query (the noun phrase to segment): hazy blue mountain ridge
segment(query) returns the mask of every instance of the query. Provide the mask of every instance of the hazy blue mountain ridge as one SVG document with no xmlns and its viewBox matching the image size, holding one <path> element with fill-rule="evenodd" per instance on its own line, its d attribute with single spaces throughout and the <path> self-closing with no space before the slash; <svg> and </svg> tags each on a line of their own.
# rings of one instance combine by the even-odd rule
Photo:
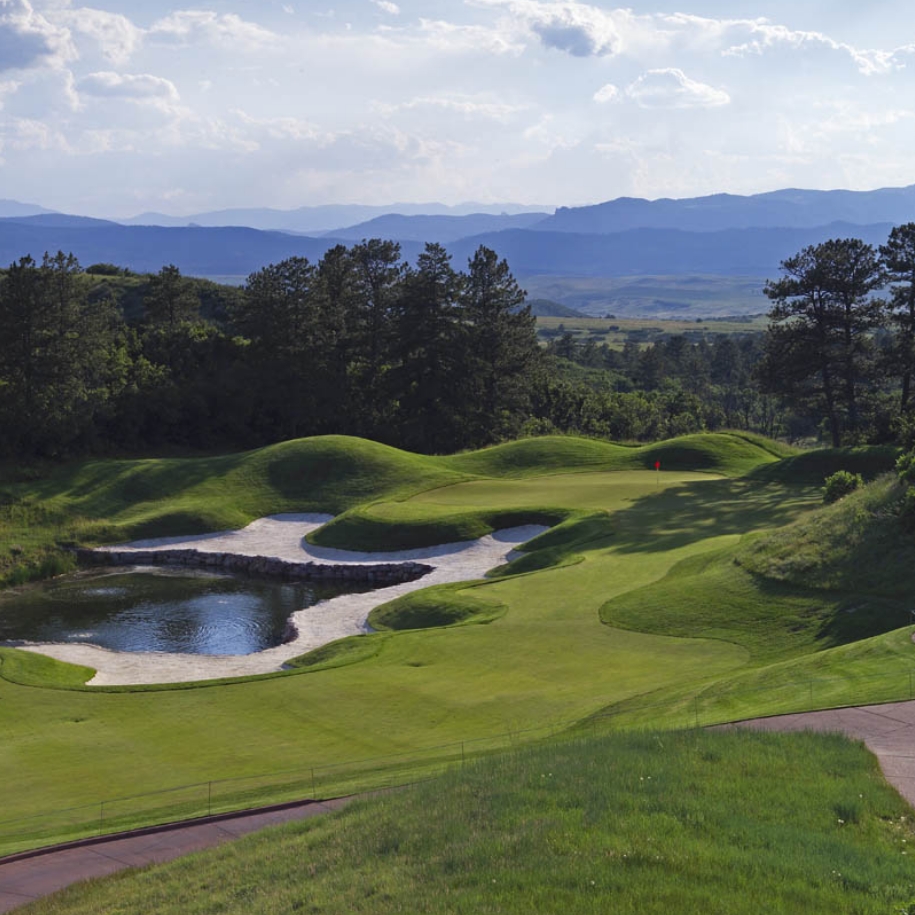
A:
<svg viewBox="0 0 915 915">
<path fill-rule="evenodd" d="M 0 218 L 19 217 L 26 217 L 44 214 L 50 214 L 56 212 L 37 205 L 23 203 L 15 200 L 5 199 L 0 199 Z"/>
<path fill-rule="evenodd" d="M 548 216 L 544 213 L 528 213 L 513 215 L 498 215 L 478 213 L 464 216 L 442 216 L 428 215 L 406 216 L 395 214 L 381 216 L 361 224 L 326 234 L 354 241 L 360 241 L 365 238 L 389 238 L 406 241 L 449 243 L 471 236 L 511 229 L 530 229 Z"/>
<path fill-rule="evenodd" d="M 621 198 L 592 206 L 572 208 L 564 207 L 537 225 L 537 230 L 549 232 L 572 232 L 582 234 L 604 234 L 643 228 L 673 228 L 688 231 L 717 231 L 734 228 L 812 228 L 839 222 L 863 225 L 886 223 L 898 224 L 915 221 L 915 185 L 902 188 L 886 188 L 873 191 L 816 191 L 789 189 L 749 196 L 723 194 L 687 199 L 663 199 L 651 201 L 637 198 Z"/>
<path fill-rule="evenodd" d="M 750 229 L 700 233 L 669 229 L 643 229 L 604 235 L 585 235 L 517 229 L 471 236 L 445 244 L 460 269 L 482 244 L 492 248 L 508 261 L 516 276 L 560 275 L 589 277 L 606 276 L 707 274 L 729 276 L 777 276 L 779 263 L 801 248 L 834 237 L 857 236 L 874 245 L 885 241 L 892 224 L 861 226 L 837 223 L 810 229 Z M 38 260 L 45 251 L 72 251 L 84 265 L 106 261 L 139 272 L 156 271 L 165 264 L 176 264 L 185 274 L 205 276 L 243 276 L 264 266 L 297 255 L 316 261 L 332 246 L 353 243 L 350 239 L 309 237 L 244 228 L 202 228 L 129 227 L 112 224 L 45 224 L 40 220 L 0 219 L 0 265 L 6 265 L 28 253 Z M 404 241 L 401 248 L 405 260 L 413 261 L 423 246 L 420 242 Z"/>
<path fill-rule="evenodd" d="M 158 213 L 145 213 L 135 217 L 118 221 L 126 225 L 153 225 L 179 227 L 192 225 L 210 227 L 247 227 L 270 231 L 279 231 L 306 234 L 329 234 L 338 229 L 353 227 L 385 215 L 418 216 L 450 216 L 457 217 L 476 214 L 515 215 L 522 213 L 537 213 L 547 215 L 553 211 L 553 207 L 512 204 L 481 204 L 473 202 L 451 206 L 438 203 L 420 204 L 396 204 L 377 206 L 351 204 L 302 207 L 290 210 L 267 208 L 235 208 L 201 213 L 183 217 L 176 217 Z"/>
</svg>

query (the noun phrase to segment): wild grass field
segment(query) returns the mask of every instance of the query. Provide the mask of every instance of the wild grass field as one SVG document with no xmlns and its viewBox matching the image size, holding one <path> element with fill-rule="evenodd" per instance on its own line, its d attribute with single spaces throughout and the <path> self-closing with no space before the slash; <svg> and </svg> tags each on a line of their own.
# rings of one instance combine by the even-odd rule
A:
<svg viewBox="0 0 915 915">
<path fill-rule="evenodd" d="M 184 785 L 275 772 L 307 772 L 345 763 L 347 788 L 364 786 L 397 755 L 438 769 L 464 740 L 488 748 L 598 720 L 611 727 L 703 724 L 777 711 L 902 697 L 914 665 L 902 594 L 915 574 L 915 562 L 894 569 L 901 592 L 874 591 L 862 577 L 853 615 L 845 595 L 820 582 L 747 567 L 746 555 L 779 556 L 779 536 L 790 540 L 822 517 L 821 491 L 812 468 L 839 464 L 872 477 L 893 466 L 893 451 L 850 450 L 803 456 L 753 435 L 694 435 L 639 448 L 574 438 L 529 439 L 478 452 L 440 458 L 411 455 L 365 441 L 334 437 L 290 442 L 242 455 L 191 460 L 96 462 L 70 467 L 37 481 L 4 485 L 3 543 L 19 543 L 22 551 L 7 558 L 9 570 L 57 553 L 57 541 L 99 542 L 234 528 L 262 515 L 282 511 L 326 511 L 339 517 L 314 537 L 321 543 L 367 549 L 454 541 L 506 525 L 541 520 L 555 526 L 527 545 L 524 556 L 485 581 L 416 593 L 402 604 L 380 609 L 373 618 L 386 631 L 327 647 L 282 675 L 171 688 L 91 688 L 82 685 L 91 673 L 9 648 L 0 649 L 0 783 L 17 786 L 4 801 L 3 821 Z M 0 823 L 0 849 L 28 841 L 12 828 Z M 886 507 L 886 501 L 858 506 L 873 521 Z"/>
<path fill-rule="evenodd" d="M 531 298 L 549 299 L 595 317 L 612 314 L 619 318 L 636 318 L 650 316 L 655 319 L 692 320 L 717 316 L 758 315 L 769 310 L 763 291 L 765 278 L 709 275 L 600 277 L 543 275 L 520 277 L 521 282 Z"/>
<path fill-rule="evenodd" d="M 698 319 L 615 317 L 537 317 L 538 336 L 543 341 L 553 340 L 565 333 L 570 333 L 581 343 L 590 338 L 598 346 L 605 343 L 612 349 L 621 350 L 628 341 L 644 346 L 674 335 L 681 335 L 694 339 L 711 339 L 719 335 L 763 333 L 768 325 L 768 318 L 764 315 L 743 317 Z"/>
</svg>

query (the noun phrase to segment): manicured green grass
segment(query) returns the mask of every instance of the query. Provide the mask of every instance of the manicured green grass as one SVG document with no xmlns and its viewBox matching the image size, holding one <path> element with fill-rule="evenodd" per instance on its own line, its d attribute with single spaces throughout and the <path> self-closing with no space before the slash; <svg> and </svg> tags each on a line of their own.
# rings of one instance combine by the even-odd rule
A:
<svg viewBox="0 0 915 915">
<path fill-rule="evenodd" d="M 734 548 L 694 556 L 676 565 L 663 579 L 644 588 L 631 590 L 601 607 L 601 618 L 610 625 L 685 638 L 715 638 L 746 647 L 754 663 L 778 660 L 842 645 L 904 626 L 911 621 L 908 602 L 844 590 L 824 591 L 792 583 L 756 577 L 735 563 Z"/>
<path fill-rule="evenodd" d="M 481 737 L 496 742 L 533 728 L 561 727 L 608 713 L 610 726 L 658 722 L 680 726 L 699 697 L 705 717 L 720 721 L 730 709 L 753 715 L 777 705 L 819 705 L 809 692 L 779 693 L 792 676 L 811 677 L 799 667 L 770 682 L 763 675 L 785 665 L 818 662 L 818 679 L 845 677 L 841 689 L 823 691 L 823 704 L 845 700 L 873 669 L 873 652 L 841 654 L 866 642 L 843 644 L 887 628 L 884 619 L 842 616 L 845 605 L 785 581 L 757 590 L 750 572 L 717 560 L 737 549 L 742 537 L 781 528 L 820 507 L 820 487 L 796 484 L 789 471 L 764 479 L 747 471 L 776 464 L 786 449 L 743 435 L 691 436 L 641 449 L 563 437 L 530 440 L 451 458 L 420 457 L 358 440 L 334 438 L 305 440 L 228 458 L 83 465 L 13 493 L 56 519 L 34 534 L 53 543 L 57 522 L 94 539 L 230 527 L 281 510 L 347 512 L 328 531 L 342 545 L 394 546 L 455 539 L 538 518 L 558 525 L 528 545 L 525 555 L 473 588 L 421 591 L 375 615 L 393 631 L 335 644 L 296 662 L 296 672 L 236 682 L 163 689 L 77 690 L 87 671 L 23 659 L 23 653 L 0 649 L 0 782 L 18 786 L 4 807 L 5 820 L 179 785 L 347 763 L 345 779 L 323 784 L 366 787 L 381 765 L 369 760 L 401 754 L 422 769 L 454 755 L 453 744 Z M 899 665 L 912 664 L 901 641 L 892 646 Z M 619 623 L 601 608 L 629 606 Z M 657 608 L 649 623 L 639 616 L 640 604 Z M 679 615 L 651 595 L 666 593 Z"/>
<path fill-rule="evenodd" d="M 369 616 L 369 623 L 376 630 L 405 631 L 457 625 L 468 623 L 490 623 L 504 615 L 507 609 L 504 605 L 494 604 L 474 597 L 474 586 L 461 583 L 442 585 L 410 593 L 375 609 Z"/>
<path fill-rule="evenodd" d="M 915 898 L 914 835 L 910 808 L 881 780 L 875 761 L 862 747 L 835 736 L 690 732 L 587 739 L 528 748 L 455 767 L 441 779 L 353 804 L 336 815 L 281 827 L 167 865 L 72 887 L 23 911 L 50 915 L 147 910 L 166 915 L 293 912 L 350 913 L 616 913 L 620 915 L 801 913 L 898 913 Z"/>
</svg>

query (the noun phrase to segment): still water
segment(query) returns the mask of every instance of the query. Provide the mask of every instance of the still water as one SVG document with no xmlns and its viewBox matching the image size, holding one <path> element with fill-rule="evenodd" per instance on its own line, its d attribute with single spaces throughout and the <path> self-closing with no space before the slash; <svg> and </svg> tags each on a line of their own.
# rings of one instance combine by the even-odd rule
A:
<svg viewBox="0 0 915 915">
<path fill-rule="evenodd" d="M 287 632 L 287 622 L 293 612 L 332 596 L 368 590 L 368 585 L 285 582 L 184 570 L 128 570 L 81 572 L 0 596 L 0 641 L 86 642 L 113 650 L 130 652 L 153 651 L 210 655 L 247 655 L 281 644 Z"/>
</svg>

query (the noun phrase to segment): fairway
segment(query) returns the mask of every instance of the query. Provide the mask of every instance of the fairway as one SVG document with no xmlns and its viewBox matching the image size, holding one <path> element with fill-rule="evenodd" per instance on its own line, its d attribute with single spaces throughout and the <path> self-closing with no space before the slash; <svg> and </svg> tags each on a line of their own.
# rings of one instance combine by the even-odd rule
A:
<svg viewBox="0 0 915 915">
<path fill-rule="evenodd" d="M 704 606 L 724 592 L 717 577 L 668 579 L 677 570 L 737 548 L 743 536 L 784 526 L 820 504 L 820 492 L 813 486 L 739 476 L 750 467 L 773 464 L 773 450 L 738 436 L 693 436 L 647 449 L 632 449 L 575 439 L 535 440 L 453 458 L 421 458 L 345 440 L 308 440 L 223 461 L 228 480 L 262 480 L 246 500 L 261 507 L 347 510 L 328 530 L 394 539 L 404 530 L 432 539 L 507 513 L 524 518 L 550 511 L 559 525 L 529 543 L 527 554 L 489 580 L 449 587 L 452 601 L 467 593 L 475 608 L 492 606 L 484 625 L 469 622 L 444 628 L 379 633 L 356 641 L 366 649 L 291 674 L 182 688 L 74 688 L 87 674 L 10 649 L 0 649 L 0 781 L 17 788 L 4 802 L 4 820 L 207 780 L 357 762 L 490 736 L 510 740 L 530 729 L 563 729 L 611 710 L 620 724 L 658 721 L 681 725 L 703 692 L 731 708 L 729 682 L 763 677 L 785 663 L 818 663 L 829 677 L 831 655 L 857 646 L 786 637 L 761 648 L 751 621 L 746 639 L 726 635 L 727 619 L 697 626 L 676 620 L 676 605 Z M 93 489 L 72 485 L 79 472 L 41 486 L 58 501 L 108 499 L 116 517 L 174 517 L 168 497 L 153 500 L 153 485 L 141 468 L 115 464 L 114 487 L 140 489 L 150 502 L 114 501 L 102 464 L 95 464 Z M 219 473 L 190 472 L 174 462 L 149 468 L 156 475 L 186 480 L 179 496 L 217 515 L 226 510 L 199 494 L 220 491 Z M 345 445 L 348 470 L 320 461 L 333 498 L 295 471 L 295 452 L 329 454 Z M 876 670 L 889 657 L 910 665 L 876 623 L 874 646 L 841 670 Z M 678 579 L 686 584 L 661 606 L 673 617 L 640 618 L 637 593 Z M 650 464 L 655 453 L 677 455 L 678 469 L 660 473 L 631 467 Z M 369 465 L 385 459 L 383 484 L 371 492 Z M 346 475 L 358 480 L 356 500 L 346 503 Z M 750 590 L 741 612 L 767 596 Z M 623 463 L 619 470 L 597 470 L 595 466 Z M 625 612 L 614 610 L 614 601 L 628 601 Z M 270 496 L 269 485 L 281 487 L 282 497 Z"/>
</svg>

